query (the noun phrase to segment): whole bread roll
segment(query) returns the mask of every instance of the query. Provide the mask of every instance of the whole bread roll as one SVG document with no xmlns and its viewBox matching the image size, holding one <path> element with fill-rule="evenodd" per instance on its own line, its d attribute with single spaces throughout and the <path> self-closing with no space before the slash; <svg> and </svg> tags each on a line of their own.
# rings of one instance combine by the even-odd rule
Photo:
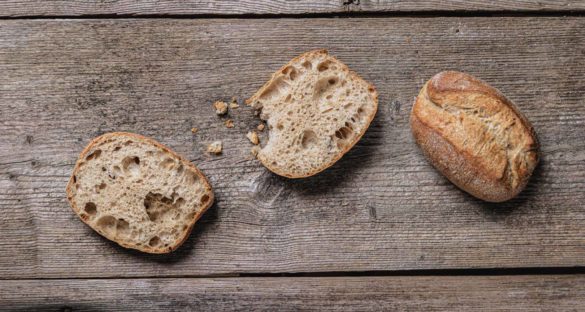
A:
<svg viewBox="0 0 585 312">
<path fill-rule="evenodd" d="M 470 75 L 454 71 L 445 71 L 434 76 L 425 84 L 417 97 L 412 110 L 410 120 L 411 128 L 416 142 L 434 167 L 460 188 L 474 196 L 483 200 L 493 202 L 502 202 L 515 197 L 526 185 L 538 161 L 538 143 L 533 127 L 512 102 L 495 89 L 484 82 Z"/>
</svg>

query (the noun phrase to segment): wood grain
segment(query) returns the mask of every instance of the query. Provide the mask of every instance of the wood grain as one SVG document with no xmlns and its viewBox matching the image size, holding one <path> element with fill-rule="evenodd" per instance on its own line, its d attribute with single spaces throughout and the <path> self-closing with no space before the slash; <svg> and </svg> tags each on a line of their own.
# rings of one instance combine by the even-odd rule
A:
<svg viewBox="0 0 585 312">
<path fill-rule="evenodd" d="M 300 310 L 327 311 L 530 311 L 576 311 L 585 305 L 585 279 L 584 275 L 564 276 L 548 275 L 536 276 L 477 276 L 385 277 L 329 277 L 231 278 L 197 279 L 182 278 L 172 279 L 132 279 L 80 280 L 0 281 L 0 310 L 45 311 L 251 311 L 296 311 Z"/>
<path fill-rule="evenodd" d="M 9 20 L 0 22 L 0 237 L 0 274 L 1 278 L 187 276 L 215 274 L 512 267 L 579 266 L 585 265 L 585 142 L 582 135 L 585 122 L 585 19 L 578 17 L 542 17 L 448 18 L 279 19 L 161 20 Z M 81 223 L 68 207 L 64 190 L 78 153 L 94 137 L 107 131 L 130 131 L 153 137 L 189 158 L 207 174 L 217 194 L 216 204 L 207 212 L 183 247 L 167 256 L 145 255 L 116 246 Z M 272 175 L 248 155 L 251 147 L 244 134 L 259 123 L 247 106 L 229 113 L 236 127 L 228 130 L 210 106 L 215 100 L 249 96 L 266 81 L 271 73 L 296 55 L 315 48 L 326 48 L 366 79 L 374 83 L 380 94 L 380 110 L 366 136 L 337 165 L 312 178 L 292 181 Z M 514 101 L 534 125 L 542 146 L 542 161 L 526 190 L 518 198 L 503 204 L 486 204 L 458 190 L 431 167 L 413 141 L 407 121 L 412 101 L 422 84 L 435 73 L 448 69 L 463 70 L 492 84 Z M 223 155 L 216 157 L 204 154 L 206 143 L 221 138 L 225 147 Z M 189 129 L 200 128 L 194 136 Z"/>
<path fill-rule="evenodd" d="M 344 0 L 299 0 L 295 1 L 279 0 L 234 0 L 230 1 L 218 0 L 182 0 L 160 1 L 153 0 L 143 1 L 127 0 L 105 1 L 82 1 L 60 0 L 47 1 L 39 0 L 12 0 L 0 2 L 0 16 L 20 17 L 29 16 L 74 16 L 97 15 L 219 15 L 268 14 L 274 15 L 287 14 L 315 14 L 361 12 L 422 12 L 443 11 L 469 12 L 486 11 L 529 12 L 580 11 L 585 10 L 585 2 L 578 0 L 497 0 L 492 1 L 474 0 L 469 1 L 461 0 L 436 0 L 426 1 L 406 0 L 396 1 L 356 0 L 352 1 Z"/>
</svg>

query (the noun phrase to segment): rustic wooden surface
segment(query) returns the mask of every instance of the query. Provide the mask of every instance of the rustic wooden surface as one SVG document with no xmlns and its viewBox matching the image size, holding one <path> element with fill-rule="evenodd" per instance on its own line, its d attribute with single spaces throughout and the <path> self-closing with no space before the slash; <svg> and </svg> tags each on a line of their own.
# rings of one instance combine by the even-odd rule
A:
<svg viewBox="0 0 585 312">
<path fill-rule="evenodd" d="M 585 19 L 578 17 L 443 17 L 433 18 L 296 19 L 112 20 L 10 20 L 0 22 L 0 274 L 1 278 L 191 276 L 244 273 L 382 271 L 455 268 L 582 267 L 585 257 L 585 141 L 582 134 L 585 121 Z M 216 204 L 207 212 L 183 247 L 173 254 L 153 256 L 123 249 L 97 235 L 71 212 L 63 191 L 79 151 L 94 137 L 107 131 L 130 131 L 153 137 L 193 160 L 210 179 L 217 195 Z M 310 179 L 288 180 L 271 174 L 250 157 L 245 133 L 259 122 L 246 106 L 230 113 L 236 127 L 228 130 L 210 108 L 213 100 L 249 96 L 281 65 L 299 53 L 316 48 L 326 48 L 379 88 L 380 112 L 362 141 L 334 167 Z M 503 204 L 486 204 L 458 190 L 429 166 L 412 139 L 407 121 L 412 101 L 425 80 L 444 69 L 459 69 L 481 77 L 507 94 L 533 123 L 542 144 L 542 162 L 526 190 L 518 198 Z M 222 138 L 226 151 L 219 157 L 204 155 L 207 142 Z M 201 129 L 195 136 L 189 131 L 193 126 Z"/>
<path fill-rule="evenodd" d="M 182 0 L 160 1 L 155 0 L 139 1 L 131 0 L 99 1 L 95 0 L 91 1 L 55 0 L 50 1 L 36 0 L 13 0 L 9 1 L 0 1 L 0 16 L 22 17 L 27 16 L 63 16 L 108 15 L 222 15 L 263 14 L 317 14 L 359 12 L 365 13 L 380 12 L 416 12 L 451 11 L 465 12 L 484 11 L 526 12 L 559 11 L 565 12 L 585 10 L 585 1 L 579 0 L 496 0 L 492 1 L 476 0 L 432 0 L 428 1 L 412 0 L 388 1 L 370 0 L 298 0 L 294 1 L 282 0 L 234 0 L 230 1 L 220 0 Z"/>
<path fill-rule="evenodd" d="M 58 280 L 25 280 L 0 282 L 0 290 L 5 304 L 13 310 L 32 311 L 130 311 L 257 311 L 294 311 L 303 310 L 328 311 L 503 311 L 580 311 L 585 304 L 585 275 L 537 275 L 533 276 L 479 276 L 463 277 L 459 276 L 403 277 L 323 277 L 234 278 L 164 279 Z"/>
</svg>

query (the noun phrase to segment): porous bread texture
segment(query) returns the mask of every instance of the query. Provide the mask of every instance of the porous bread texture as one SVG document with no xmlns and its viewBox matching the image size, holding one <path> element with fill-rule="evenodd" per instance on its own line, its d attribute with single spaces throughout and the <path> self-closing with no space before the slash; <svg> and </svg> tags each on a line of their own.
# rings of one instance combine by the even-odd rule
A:
<svg viewBox="0 0 585 312">
<path fill-rule="evenodd" d="M 93 140 L 80 155 L 67 187 L 67 195 L 73 210 L 83 221 L 100 234 L 124 247 L 131 248 L 150 253 L 167 253 L 176 249 L 186 240 L 194 224 L 213 203 L 213 193 L 210 185 L 206 178 L 195 166 L 166 147 L 151 139 L 135 134 L 118 132 L 105 134 Z"/>
<path fill-rule="evenodd" d="M 415 102 L 411 115 L 411 127 L 416 141 L 432 164 L 452 182 L 460 188 L 481 199 L 493 202 L 500 202 L 513 198 L 524 188 L 538 161 L 538 142 L 532 126 L 514 104 L 497 90 L 484 82 L 470 75 L 454 71 L 445 71 L 434 76 L 423 87 Z"/>
<path fill-rule="evenodd" d="M 291 178 L 299 178 L 311 176 L 331 166 L 356 144 L 368 128 L 377 111 L 378 103 L 378 95 L 375 88 L 334 57 L 330 56 L 326 50 L 318 50 L 305 53 L 292 60 L 272 75 L 271 79 L 250 98 L 245 103 L 263 111 L 259 117 L 267 121 L 268 131 L 268 140 L 256 156 L 268 169 L 280 175 Z"/>
</svg>

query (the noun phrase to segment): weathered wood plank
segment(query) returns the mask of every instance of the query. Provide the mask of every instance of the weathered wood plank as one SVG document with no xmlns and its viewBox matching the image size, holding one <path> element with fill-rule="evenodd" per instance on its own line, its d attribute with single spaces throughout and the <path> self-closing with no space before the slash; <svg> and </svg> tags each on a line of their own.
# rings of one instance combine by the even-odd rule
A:
<svg viewBox="0 0 585 312">
<path fill-rule="evenodd" d="M 251 272 L 284 272 L 509 267 L 573 266 L 585 265 L 585 142 L 582 135 L 585 122 L 585 18 L 533 18 L 511 17 L 507 18 L 451 18 L 220 20 L 130 20 L 4 21 L 0 23 L 0 239 L 0 276 L 6 278 L 136 276 L 170 276 Z M 150 256 L 122 249 L 95 234 L 70 211 L 63 191 L 78 153 L 91 138 L 105 131 L 133 131 L 156 138 L 194 161 L 210 178 L 218 198 L 185 245 L 172 255 Z M 249 158 L 250 145 L 244 134 L 258 122 L 245 106 L 232 113 L 236 127 L 228 130 L 210 107 L 215 99 L 250 96 L 274 71 L 299 52 L 325 47 L 379 88 L 380 112 L 362 141 L 334 167 L 310 179 L 290 180 L 277 177 Z M 430 166 L 413 142 L 407 120 L 413 98 L 427 78 L 444 69 L 458 69 L 482 78 L 508 95 L 534 124 L 542 144 L 543 159 L 526 191 L 513 201 L 499 205 L 479 202 L 454 187 Z M 204 155 L 206 142 L 222 138 L 226 151 L 218 158 Z M 194 136 L 190 131 L 192 126 L 202 129 Z"/>
<path fill-rule="evenodd" d="M 0 310 L 47 311 L 220 311 L 296 311 L 300 310 L 331 311 L 509 311 L 577 311 L 585 305 L 585 277 L 581 275 L 540 275 L 534 276 L 461 276 L 453 277 L 443 276 L 421 277 L 324 277 L 237 278 L 193 279 L 186 278 L 168 279 L 46 280 L 10 280 L 0 281 Z"/>
<path fill-rule="evenodd" d="M 0 2 L 0 16 L 77 16 L 106 14 L 111 15 L 207 15 L 211 14 L 226 15 L 259 14 L 310 14 L 364 12 L 419 12 L 442 11 L 463 11 L 467 12 L 488 11 L 506 11 L 510 12 L 525 11 L 578 11 L 585 10 L 585 2 L 578 0 L 505 0 L 486 1 L 480 0 L 463 1 L 459 0 L 441 0 L 421 1 L 411 0 L 393 1 L 359 0 L 352 1 L 342 0 L 328 0 L 324 1 L 306 0 L 289 1 L 285 0 L 238 0 L 228 1 L 218 0 L 204 1 L 200 0 L 142 1 L 127 0 L 107 1 L 82 1 L 60 0 L 47 1 L 39 0 L 14 0 Z"/>
</svg>

